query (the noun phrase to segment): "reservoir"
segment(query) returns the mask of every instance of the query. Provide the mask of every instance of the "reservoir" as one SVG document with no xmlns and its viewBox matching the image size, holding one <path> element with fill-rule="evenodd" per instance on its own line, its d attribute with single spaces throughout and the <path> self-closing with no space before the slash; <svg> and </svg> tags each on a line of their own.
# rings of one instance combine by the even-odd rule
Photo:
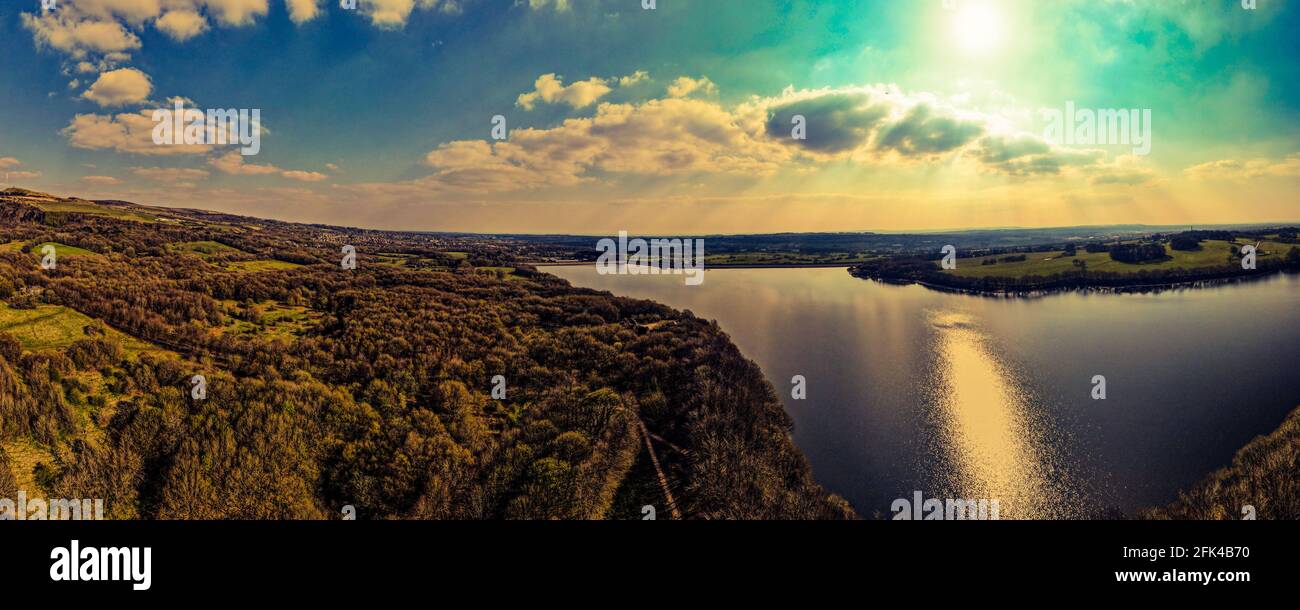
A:
<svg viewBox="0 0 1300 610">
<path fill-rule="evenodd" d="M 1300 276 L 1282 274 L 1251 282 L 1141 294 L 1066 292 L 1034 298 L 1000 298 L 939 292 L 916 285 L 898 286 L 853 278 L 842 268 L 710 269 L 702 286 L 687 286 L 675 275 L 597 275 L 593 266 L 543 268 L 577 285 L 655 301 L 717 321 L 745 355 L 760 366 L 795 422 L 794 441 L 809 459 L 817 482 L 846 498 L 864 517 L 891 517 L 890 502 L 922 492 L 925 498 L 998 499 L 1002 518 L 1092 518 L 1116 516 L 1177 499 L 1177 493 L 1223 465 L 1252 437 L 1273 431 L 1300 402 Z M 806 378 L 806 399 L 791 398 L 792 377 Z M 1095 376 L 1105 377 L 1105 399 L 1094 399 Z"/>
</svg>

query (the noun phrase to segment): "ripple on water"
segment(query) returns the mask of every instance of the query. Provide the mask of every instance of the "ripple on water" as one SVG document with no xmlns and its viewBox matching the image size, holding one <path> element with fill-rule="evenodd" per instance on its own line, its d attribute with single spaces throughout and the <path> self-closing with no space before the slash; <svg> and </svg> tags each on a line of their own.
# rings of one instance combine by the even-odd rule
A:
<svg viewBox="0 0 1300 610">
<path fill-rule="evenodd" d="M 930 443 L 929 459 L 934 462 L 929 469 L 942 497 L 997 500 L 1001 519 L 1057 519 L 1082 517 L 1080 495 L 1065 465 L 1064 452 L 1055 447 L 1051 425 L 1013 365 L 1001 356 L 991 336 L 982 330 L 978 319 L 966 312 L 947 310 L 927 310 L 925 314 L 933 330 L 934 365 L 929 383 L 935 434 Z"/>
</svg>

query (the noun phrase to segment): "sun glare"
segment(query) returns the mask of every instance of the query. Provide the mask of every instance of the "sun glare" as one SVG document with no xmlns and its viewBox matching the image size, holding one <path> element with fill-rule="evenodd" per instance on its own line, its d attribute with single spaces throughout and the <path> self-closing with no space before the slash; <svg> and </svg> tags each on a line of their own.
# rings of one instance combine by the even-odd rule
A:
<svg viewBox="0 0 1300 610">
<path fill-rule="evenodd" d="M 955 43 L 962 52 L 972 55 L 986 55 L 996 50 L 1001 45 L 1003 34 L 1003 19 L 996 6 L 992 3 L 969 0 L 960 0 L 953 12 L 951 19 L 951 32 Z"/>
</svg>

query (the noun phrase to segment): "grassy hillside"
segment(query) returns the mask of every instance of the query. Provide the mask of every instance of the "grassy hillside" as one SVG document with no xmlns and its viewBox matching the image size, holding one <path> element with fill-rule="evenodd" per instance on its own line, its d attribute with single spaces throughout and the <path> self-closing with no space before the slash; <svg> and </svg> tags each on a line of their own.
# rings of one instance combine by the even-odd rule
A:
<svg viewBox="0 0 1300 610">
<path fill-rule="evenodd" d="M 100 205 L 84 200 L 61 200 L 38 200 L 31 202 L 36 206 L 48 212 L 67 212 L 99 215 L 119 219 L 150 223 L 158 221 L 158 217 L 138 209 L 119 208 L 110 206 Z"/>
<path fill-rule="evenodd" d="M 1064 250 L 1025 253 L 1026 261 L 1002 262 L 1008 255 L 1003 254 L 963 259 L 958 259 L 957 268 L 943 273 L 965 277 L 1000 277 L 1019 278 L 1037 275 L 1044 276 L 1077 271 L 1076 260 L 1086 263 L 1088 271 L 1096 272 L 1135 273 L 1141 271 L 1151 271 L 1177 269 L 1191 270 L 1221 267 L 1229 264 L 1232 242 L 1238 246 L 1256 243 L 1242 239 L 1231 242 L 1220 240 L 1206 240 L 1198 250 L 1188 251 L 1174 250 L 1164 243 L 1167 259 L 1136 264 L 1115 261 L 1108 252 L 1089 252 L 1079 249 L 1074 256 L 1066 256 Z M 1283 256 L 1293 245 L 1263 240 L 1259 246 L 1257 259 Z M 992 260 L 997 264 L 984 264 Z"/>
<path fill-rule="evenodd" d="M 1266 276 L 1278 272 L 1300 272 L 1300 243 L 1292 226 L 1238 231 L 1189 231 L 1167 235 L 1157 234 L 1119 240 L 1091 241 L 1084 244 L 1066 244 L 1053 248 L 1051 244 L 977 251 L 955 259 L 955 269 L 942 269 L 940 252 L 875 258 L 849 268 L 850 273 L 856 277 L 899 283 L 919 282 L 932 287 L 988 294 L 1019 294 L 1090 288 L 1129 290 Z M 1240 264 L 1242 246 L 1258 244 L 1255 267 L 1247 269 Z"/>
<path fill-rule="evenodd" d="M 22 348 L 34 352 L 65 349 L 93 333 L 96 326 L 95 320 L 72 309 L 55 305 L 39 305 L 32 309 L 16 309 L 0 301 L 0 332 L 5 332 L 17 339 Z M 101 325 L 101 332 L 114 339 L 120 341 L 127 354 L 134 356 L 143 353 L 161 354 L 167 351 Z"/>
<path fill-rule="evenodd" d="M 176 244 L 174 248 L 176 251 L 197 256 L 201 258 L 210 258 L 221 255 L 232 254 L 241 254 L 241 251 L 224 244 L 213 241 L 198 241 L 194 242 L 187 242 Z"/>
<path fill-rule="evenodd" d="M 32 245 L 29 251 L 35 257 L 40 258 L 43 254 L 43 249 L 47 246 L 53 246 L 57 258 L 89 256 L 98 256 L 95 252 L 82 248 L 56 242 L 44 242 Z"/>
<path fill-rule="evenodd" d="M 300 265 L 294 263 L 271 259 L 269 260 L 242 261 L 230 262 L 227 266 L 232 269 L 240 271 L 253 273 L 265 271 L 271 271 L 293 269 L 300 267 Z"/>
</svg>

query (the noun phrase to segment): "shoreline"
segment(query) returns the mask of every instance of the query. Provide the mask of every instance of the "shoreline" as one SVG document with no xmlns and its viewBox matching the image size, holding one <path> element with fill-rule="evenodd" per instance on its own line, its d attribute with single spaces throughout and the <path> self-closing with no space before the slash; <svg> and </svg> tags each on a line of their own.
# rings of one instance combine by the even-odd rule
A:
<svg viewBox="0 0 1300 610">
<path fill-rule="evenodd" d="M 1300 406 L 1285 416 L 1275 429 L 1255 436 L 1235 452 L 1227 464 L 1208 473 L 1187 488 L 1180 491 L 1173 501 L 1138 512 L 1137 518 L 1149 520 L 1237 520 L 1243 518 L 1277 520 L 1292 520 L 1300 518 L 1300 504 L 1294 496 L 1286 491 L 1293 484 L 1295 461 L 1300 441 Z"/>
<path fill-rule="evenodd" d="M 1258 273 L 1215 277 L 1211 276 L 1174 282 L 1119 285 L 1088 284 L 1028 289 L 997 289 L 989 290 L 951 286 L 918 279 L 902 278 L 885 278 L 853 274 L 850 270 L 850 275 L 856 279 L 903 286 L 913 284 L 917 284 L 935 291 L 995 298 L 1024 298 L 1031 299 L 1072 292 L 1092 292 L 1104 294 L 1114 294 L 1160 292 L 1171 290 L 1206 288 L 1261 280 L 1289 272 L 1282 269 L 1271 269 Z"/>
<path fill-rule="evenodd" d="M 854 263 L 829 263 L 785 264 L 705 264 L 703 268 L 706 272 L 711 269 L 753 269 L 786 268 L 851 268 L 862 263 L 856 262 Z M 539 268 L 546 267 L 567 267 L 595 265 L 595 261 L 564 261 L 541 263 L 522 262 L 518 264 L 524 264 Z"/>
</svg>

